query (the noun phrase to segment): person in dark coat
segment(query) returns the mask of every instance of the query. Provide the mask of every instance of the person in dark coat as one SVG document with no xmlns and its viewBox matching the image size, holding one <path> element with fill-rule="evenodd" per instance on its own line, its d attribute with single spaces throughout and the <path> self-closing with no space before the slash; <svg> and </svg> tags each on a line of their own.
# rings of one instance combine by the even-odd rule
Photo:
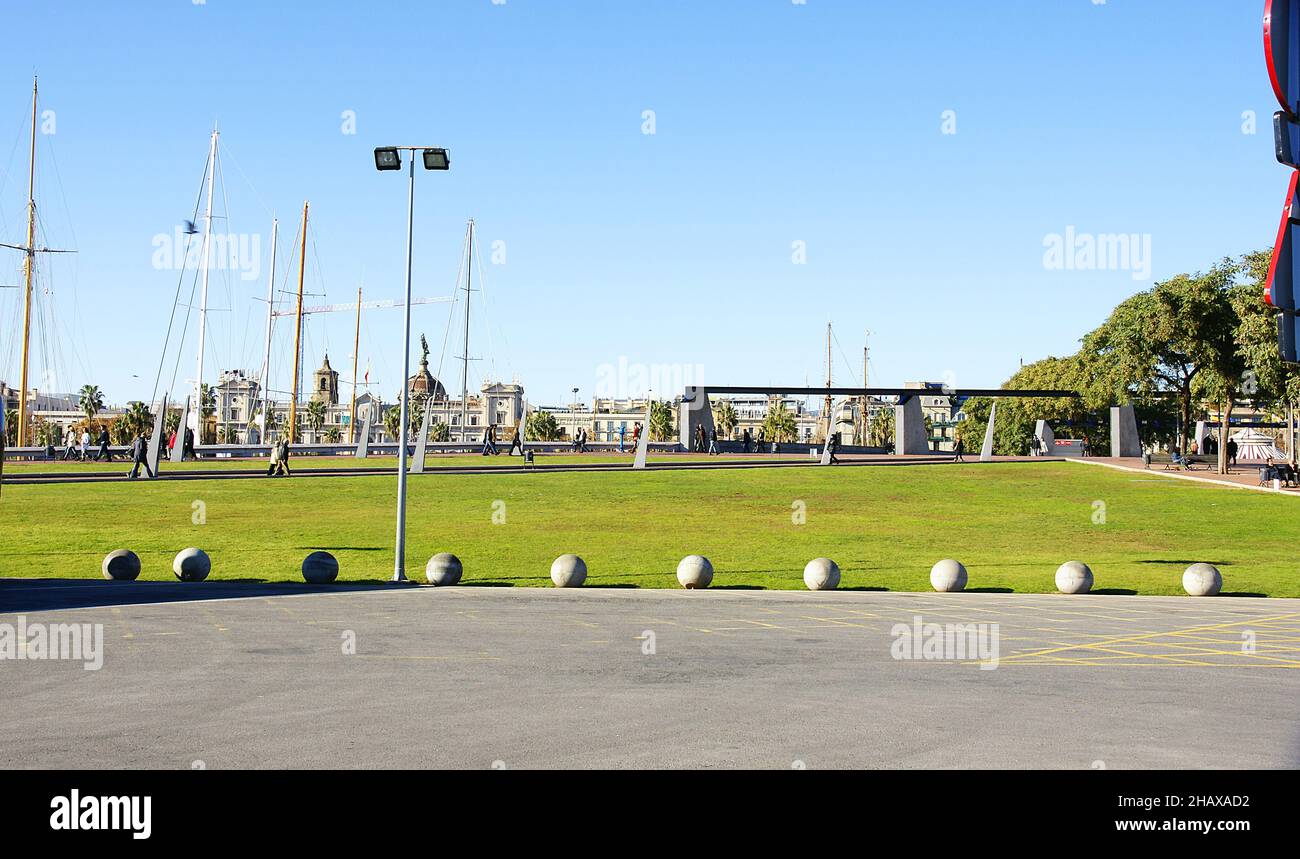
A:
<svg viewBox="0 0 1300 859">
<path fill-rule="evenodd" d="M 516 426 L 513 433 L 511 445 L 508 454 L 512 456 L 517 448 L 522 457 L 524 454 L 524 449 L 522 443 L 520 428 Z"/>
<path fill-rule="evenodd" d="M 144 433 L 139 433 L 133 441 L 130 449 L 133 465 L 128 474 L 128 479 L 136 479 L 142 464 L 149 478 L 157 477 L 147 460 L 147 441 Z"/>
<path fill-rule="evenodd" d="M 109 446 L 110 439 L 108 431 L 106 427 L 100 430 L 97 441 L 98 445 L 98 450 L 95 456 L 95 461 L 99 461 L 103 459 L 110 462 L 112 461 L 112 455 Z"/>
<path fill-rule="evenodd" d="M 954 462 L 964 462 L 964 443 L 963 439 L 960 435 L 956 437 L 954 445 Z"/>
</svg>

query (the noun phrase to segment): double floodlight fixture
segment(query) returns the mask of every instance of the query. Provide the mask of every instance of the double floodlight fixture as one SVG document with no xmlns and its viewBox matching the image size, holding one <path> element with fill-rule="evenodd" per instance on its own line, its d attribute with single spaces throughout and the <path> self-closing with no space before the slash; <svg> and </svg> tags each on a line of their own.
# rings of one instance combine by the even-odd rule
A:
<svg viewBox="0 0 1300 859">
<path fill-rule="evenodd" d="M 444 148 L 395 147 L 378 147 L 374 150 L 375 164 L 378 171 L 396 171 L 402 168 L 401 150 L 405 149 L 413 153 L 418 150 L 422 152 L 425 170 L 448 170 L 450 165 L 449 151 Z"/>
</svg>

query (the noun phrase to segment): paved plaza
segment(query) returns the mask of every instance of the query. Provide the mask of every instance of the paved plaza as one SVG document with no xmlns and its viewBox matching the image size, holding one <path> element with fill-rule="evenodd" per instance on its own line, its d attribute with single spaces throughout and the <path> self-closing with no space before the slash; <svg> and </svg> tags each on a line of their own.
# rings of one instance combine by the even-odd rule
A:
<svg viewBox="0 0 1300 859">
<path fill-rule="evenodd" d="M 0 580 L 0 623 L 103 623 L 103 669 L 91 672 L 75 661 L 0 661 L 7 713 L 0 730 L 0 767 L 503 767 L 832 768 L 845 767 L 1144 768 L 1293 767 L 1300 765 L 1300 600 L 1220 598 L 851 592 L 576 590 L 354 586 L 320 590 L 301 585 L 134 583 Z M 895 659 L 896 625 L 913 626 L 923 624 L 998 624 L 998 667 L 972 659 Z"/>
</svg>

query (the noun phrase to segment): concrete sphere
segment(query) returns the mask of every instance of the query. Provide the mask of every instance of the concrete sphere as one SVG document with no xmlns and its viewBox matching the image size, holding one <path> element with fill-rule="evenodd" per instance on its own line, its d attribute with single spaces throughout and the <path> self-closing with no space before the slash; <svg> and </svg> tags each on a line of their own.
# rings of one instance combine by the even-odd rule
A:
<svg viewBox="0 0 1300 859">
<path fill-rule="evenodd" d="M 463 571 L 462 562 L 453 554 L 444 552 L 436 554 L 430 558 L 426 565 L 426 578 L 429 584 L 437 586 L 450 586 L 458 584 L 462 576 Z"/>
<path fill-rule="evenodd" d="M 107 554 L 102 563 L 102 572 L 105 579 L 125 581 L 133 581 L 139 576 L 141 569 L 141 561 L 132 550 L 120 549 Z"/>
<path fill-rule="evenodd" d="M 713 576 L 713 567 L 708 559 L 699 555 L 690 555 L 682 559 L 677 568 L 676 575 L 679 582 L 685 589 L 698 589 L 710 587 Z"/>
<path fill-rule="evenodd" d="M 211 565 L 209 557 L 202 549 L 191 547 L 183 550 L 175 556 L 173 563 L 173 571 L 177 578 L 185 582 L 201 582 L 207 578 L 211 569 Z"/>
<path fill-rule="evenodd" d="M 312 584 L 330 584 L 336 580 L 339 570 L 338 560 L 331 553 L 324 551 L 315 551 L 308 555 L 302 563 L 302 574 L 306 582 Z"/>
<path fill-rule="evenodd" d="M 1197 563 L 1188 567 L 1183 574 L 1183 587 L 1190 596 L 1214 596 L 1220 593 L 1223 584 L 1222 577 L 1218 569 L 1209 563 Z"/>
<path fill-rule="evenodd" d="M 1090 591 L 1094 583 L 1093 573 L 1087 565 L 1078 561 L 1068 561 L 1060 566 L 1055 573 L 1055 581 L 1058 591 L 1064 594 L 1082 594 Z"/>
<path fill-rule="evenodd" d="M 936 563 L 932 568 L 930 574 L 930 581 L 935 590 L 941 592 L 963 591 L 968 581 L 967 569 L 959 562 L 951 559 L 945 559 Z"/>
<path fill-rule="evenodd" d="M 806 585 L 810 590 L 829 590 L 836 589 L 840 582 L 841 575 L 837 564 L 829 558 L 815 558 L 804 567 L 803 578 Z"/>
<path fill-rule="evenodd" d="M 578 587 L 584 584 L 587 573 L 585 562 L 578 556 L 574 554 L 565 554 L 555 559 L 551 567 L 551 579 L 556 587 Z"/>
</svg>

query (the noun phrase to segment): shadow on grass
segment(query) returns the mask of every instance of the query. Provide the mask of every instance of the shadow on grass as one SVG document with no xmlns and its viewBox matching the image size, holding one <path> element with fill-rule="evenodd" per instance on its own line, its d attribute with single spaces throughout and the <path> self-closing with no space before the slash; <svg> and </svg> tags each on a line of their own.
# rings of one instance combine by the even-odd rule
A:
<svg viewBox="0 0 1300 859">
<path fill-rule="evenodd" d="M 1269 595 L 1265 593 L 1251 592 L 1221 592 L 1218 596 L 1229 597 L 1267 598 Z"/>
<path fill-rule="evenodd" d="M 456 585 L 460 587 L 493 587 L 497 588 L 514 587 L 516 586 L 514 582 L 494 580 L 483 580 L 471 581 L 463 579 Z"/>
<path fill-rule="evenodd" d="M 982 587 L 980 588 L 966 588 L 965 591 L 971 593 L 1014 593 L 1013 589 L 1005 587 Z"/>
<path fill-rule="evenodd" d="M 1103 588 L 1090 591 L 1091 594 L 1100 595 L 1121 595 L 1132 596 L 1137 594 L 1137 590 L 1122 588 Z"/>
<path fill-rule="evenodd" d="M 891 589 L 887 587 L 879 586 L 853 586 L 851 587 L 841 587 L 837 590 L 847 591 L 866 592 L 887 592 Z"/>
<path fill-rule="evenodd" d="M 1145 559 L 1137 562 L 1143 564 L 1172 565 L 1189 566 L 1196 563 L 1208 563 L 1217 567 L 1232 566 L 1235 562 L 1225 561 L 1209 561 L 1177 560 Z"/>
<path fill-rule="evenodd" d="M 712 585 L 707 589 L 714 590 L 766 590 L 766 586 L 754 585 L 732 584 L 730 585 Z"/>
</svg>

